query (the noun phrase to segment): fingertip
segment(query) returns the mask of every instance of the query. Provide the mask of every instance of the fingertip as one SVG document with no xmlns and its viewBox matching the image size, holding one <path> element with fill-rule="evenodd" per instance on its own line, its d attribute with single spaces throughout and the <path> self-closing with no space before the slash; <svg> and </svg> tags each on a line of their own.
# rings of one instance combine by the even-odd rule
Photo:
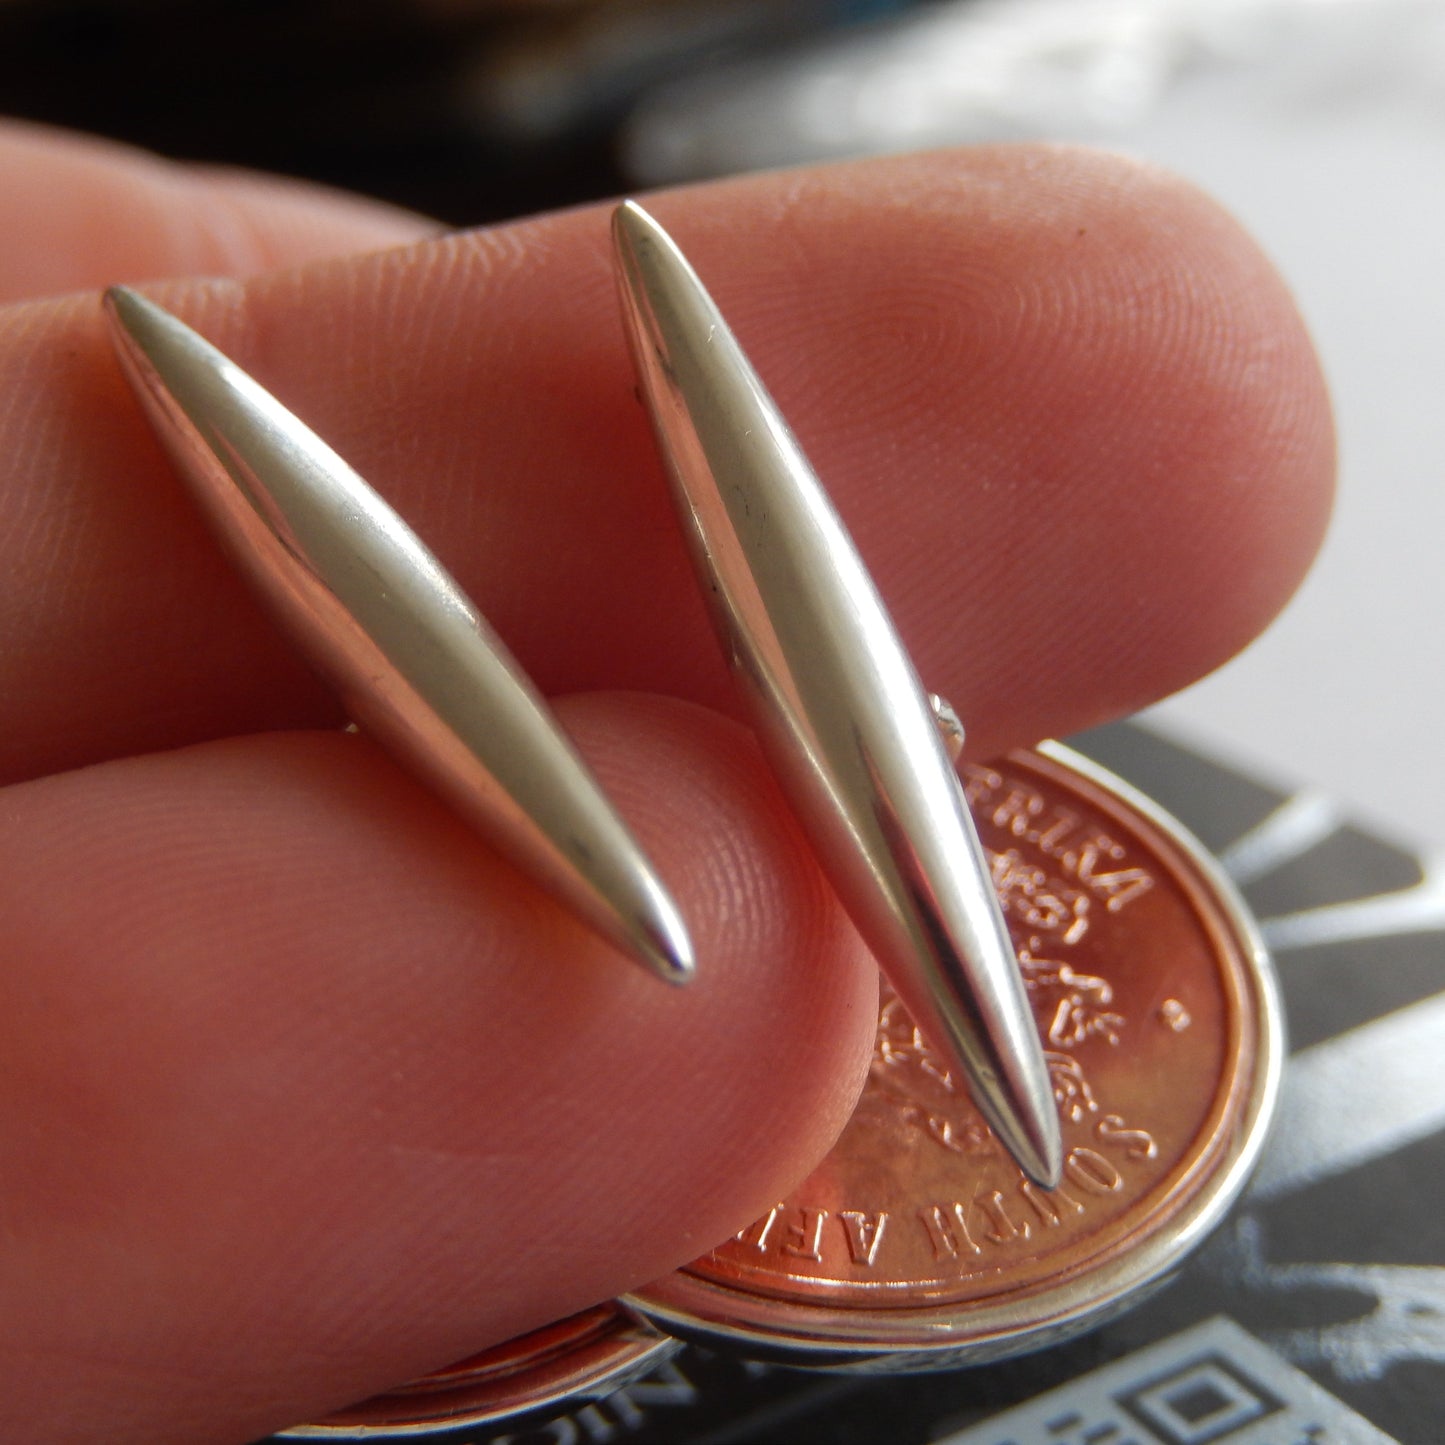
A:
<svg viewBox="0 0 1445 1445">
<path fill-rule="evenodd" d="M 1225 662 L 1264 628 L 1299 586 L 1324 537 L 1333 498 L 1334 438 L 1328 391 L 1306 325 L 1275 266 L 1233 216 L 1190 183 L 1146 163 L 1094 150 L 1029 145 L 890 160 L 892 186 L 879 201 L 866 166 L 853 186 L 837 174 L 788 194 L 778 178 L 781 236 L 800 237 L 805 216 L 821 211 L 851 244 L 796 303 L 786 298 L 787 245 L 774 242 L 755 263 L 764 276 L 734 290 L 743 339 L 843 510 L 928 685 L 946 694 L 966 719 L 972 756 L 1092 725 L 1143 706 Z M 809 316 L 823 343 L 792 347 L 771 316 L 784 308 Z M 701 246 L 721 250 L 728 238 L 701 232 Z"/>
</svg>

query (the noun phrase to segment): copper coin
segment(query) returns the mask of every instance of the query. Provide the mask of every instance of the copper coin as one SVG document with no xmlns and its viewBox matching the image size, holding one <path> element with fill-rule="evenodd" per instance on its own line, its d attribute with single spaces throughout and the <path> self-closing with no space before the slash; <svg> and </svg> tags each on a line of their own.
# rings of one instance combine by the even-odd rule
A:
<svg viewBox="0 0 1445 1445">
<path fill-rule="evenodd" d="M 1167 1274 L 1223 1215 L 1255 1164 L 1278 1093 L 1283 1044 L 1277 987 L 1253 922 L 1226 880 L 1177 823 L 1118 779 L 1055 744 L 966 771 L 967 790 L 1025 976 L 1060 1107 L 1066 1154 L 1062 1185 L 1050 1192 L 1028 1181 L 992 1136 L 959 1080 L 948 1071 L 889 991 L 883 993 L 872 1070 L 856 1112 L 830 1155 L 798 1189 L 752 1225 L 687 1267 L 629 1298 L 663 1328 L 794 1364 L 862 1368 L 935 1368 L 1035 1349 L 1098 1322 Z"/>
<path fill-rule="evenodd" d="M 446 1431 L 499 1422 L 564 1403 L 604 1397 L 675 1352 L 681 1345 L 611 1301 L 516 1338 L 408 1384 L 345 1409 L 314 1423 L 279 1432 L 282 1439 L 376 1440 L 432 1437 Z"/>
</svg>

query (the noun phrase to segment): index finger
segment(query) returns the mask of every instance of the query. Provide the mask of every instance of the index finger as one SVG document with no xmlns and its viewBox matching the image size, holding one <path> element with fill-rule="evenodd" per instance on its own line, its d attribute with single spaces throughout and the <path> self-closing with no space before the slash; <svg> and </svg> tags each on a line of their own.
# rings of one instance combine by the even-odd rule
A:
<svg viewBox="0 0 1445 1445">
<path fill-rule="evenodd" d="M 1081 152 L 1005 148 L 748 179 L 659 198 L 655 207 L 713 288 L 851 526 L 927 682 L 959 706 L 978 752 L 1094 722 L 1178 687 L 1239 648 L 1288 596 L 1316 547 L 1328 506 L 1332 443 L 1323 389 L 1303 326 L 1268 263 L 1216 207 L 1182 184 L 1130 163 Z M 317 429 L 414 523 L 547 692 L 616 687 L 665 691 L 717 705 L 729 694 L 673 524 L 617 322 L 602 211 L 591 209 L 235 284 L 169 286 L 160 297 L 235 357 Z M 93 297 L 13 307 L 0 316 L 0 522 L 10 543 L 0 593 L 0 686 L 12 701 L 0 745 L 0 775 L 9 779 L 237 732 L 335 721 L 334 706 L 237 586 L 184 500 L 114 369 Z"/>
</svg>

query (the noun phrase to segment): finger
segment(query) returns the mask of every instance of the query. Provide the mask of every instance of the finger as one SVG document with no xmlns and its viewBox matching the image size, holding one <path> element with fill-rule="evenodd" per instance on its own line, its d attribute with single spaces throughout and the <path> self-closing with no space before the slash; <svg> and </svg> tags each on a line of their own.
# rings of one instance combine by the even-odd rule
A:
<svg viewBox="0 0 1445 1445">
<path fill-rule="evenodd" d="M 0 192 L 7 200 L 0 214 L 0 302 L 177 275 L 244 276 L 287 265 L 403 244 L 438 230 L 436 224 L 402 210 L 310 184 L 245 172 L 178 165 L 125 145 L 15 121 L 0 121 Z"/>
<path fill-rule="evenodd" d="M 1326 399 L 1309 342 L 1279 278 L 1232 222 L 1192 189 L 1134 164 L 1089 153 L 1020 148 L 896 160 L 743 180 L 658 198 L 656 208 L 708 280 L 839 504 L 928 682 L 960 708 L 976 752 L 1090 724 L 1183 685 L 1241 647 L 1288 597 L 1318 543 L 1329 502 L 1332 449 Z M 161 294 L 299 412 L 398 506 L 458 576 L 546 691 L 637 687 L 720 704 L 729 694 L 669 507 L 617 320 L 603 212 L 593 209 L 232 287 L 172 287 Z M 0 436 L 8 462 L 0 509 L 12 547 L 0 589 L 0 687 L 26 704 L 6 718 L 0 766 L 10 778 L 232 732 L 335 720 L 333 708 L 212 551 L 118 377 L 92 303 L 74 300 L 12 310 L 0 338 Z"/>
<path fill-rule="evenodd" d="M 568 707 L 567 718 L 684 905 L 704 963 L 694 988 L 665 990 L 560 915 L 362 741 L 337 732 L 237 739 L 16 786 L 0 811 L 0 913 L 7 945 L 0 1024 L 0 1148 L 6 1245 L 0 1263 L 0 1435 L 31 1440 L 240 1441 L 324 1411 L 662 1274 L 761 1213 L 828 1147 L 857 1095 L 877 1016 L 873 969 L 813 868 L 741 728 L 681 703 L 595 696 Z"/>
</svg>

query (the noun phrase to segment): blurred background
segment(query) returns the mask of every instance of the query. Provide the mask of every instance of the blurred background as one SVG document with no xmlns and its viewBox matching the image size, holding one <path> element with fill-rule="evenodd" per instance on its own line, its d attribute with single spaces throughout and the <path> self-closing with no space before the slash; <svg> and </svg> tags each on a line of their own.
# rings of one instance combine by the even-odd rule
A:
<svg viewBox="0 0 1445 1445">
<path fill-rule="evenodd" d="M 1322 352 L 1339 408 L 1343 485 L 1337 523 L 1320 566 L 1282 621 L 1237 663 L 1146 715 L 1145 723 L 1268 779 L 1332 794 L 1382 831 L 1410 843 L 1445 844 L 1445 770 L 1437 740 L 1445 714 L 1441 640 L 1445 627 L 1445 282 L 1445 0 L 591 0 L 0 0 L 0 112 L 97 132 L 180 157 L 235 163 L 328 181 L 468 225 L 659 184 L 821 159 L 995 139 L 1085 140 L 1156 160 L 1195 180 L 1227 203 L 1265 245 L 1294 288 Z"/>
</svg>

